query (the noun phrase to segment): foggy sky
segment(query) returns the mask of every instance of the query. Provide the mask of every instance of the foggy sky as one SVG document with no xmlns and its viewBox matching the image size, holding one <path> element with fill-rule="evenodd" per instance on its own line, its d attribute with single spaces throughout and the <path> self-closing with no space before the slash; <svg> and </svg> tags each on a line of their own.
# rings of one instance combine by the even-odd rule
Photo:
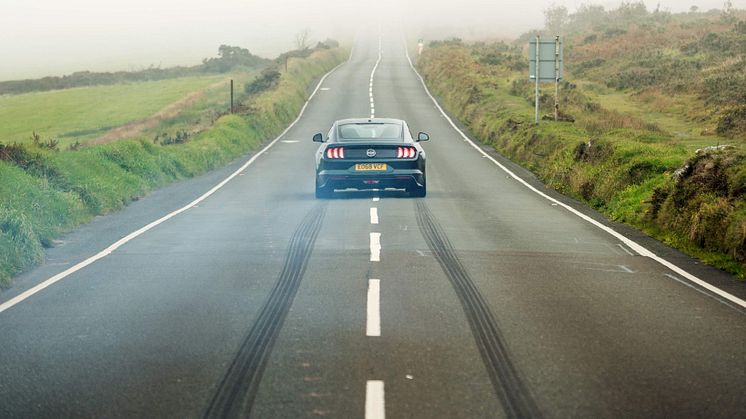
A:
<svg viewBox="0 0 746 419">
<path fill-rule="evenodd" d="M 0 80 L 32 78 L 48 75 L 60 75 L 82 70 L 100 71 L 135 70 L 150 66 L 195 65 L 204 57 L 215 56 L 220 43 L 242 46 L 259 55 L 271 57 L 294 47 L 294 35 L 303 29 L 309 28 L 313 42 L 327 38 L 349 39 L 354 28 L 379 18 L 389 21 L 396 20 L 399 13 L 410 34 L 425 26 L 442 31 L 443 36 L 516 36 L 530 29 L 543 26 L 543 10 L 553 4 L 567 6 L 571 13 L 583 3 L 603 4 L 607 9 L 618 7 L 620 0 L 454 0 L 123 0 L 0 0 Z M 662 9 L 674 12 L 685 11 L 693 4 L 704 10 L 722 7 L 724 0 L 645 0 L 650 11 L 659 3 Z M 746 0 L 731 0 L 735 8 L 746 9 Z"/>
</svg>

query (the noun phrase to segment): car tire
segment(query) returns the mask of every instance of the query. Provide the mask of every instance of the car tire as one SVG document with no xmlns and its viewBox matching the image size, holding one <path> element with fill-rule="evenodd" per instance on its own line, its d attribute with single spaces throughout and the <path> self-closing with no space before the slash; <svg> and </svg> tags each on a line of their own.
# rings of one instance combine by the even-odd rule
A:
<svg viewBox="0 0 746 419">
<path fill-rule="evenodd" d="M 332 189 L 328 187 L 324 188 L 317 185 L 315 189 L 315 197 L 318 199 L 329 199 L 332 197 L 333 189 Z"/>
<path fill-rule="evenodd" d="M 415 188 L 409 191 L 410 196 L 413 197 L 422 198 L 426 196 L 426 182 L 425 184 L 424 182 L 422 187 Z"/>
</svg>

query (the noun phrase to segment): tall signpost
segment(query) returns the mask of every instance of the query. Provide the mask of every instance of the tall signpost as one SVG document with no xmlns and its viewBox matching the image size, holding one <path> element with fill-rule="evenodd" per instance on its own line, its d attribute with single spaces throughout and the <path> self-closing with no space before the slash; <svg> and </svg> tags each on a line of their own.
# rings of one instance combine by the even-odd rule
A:
<svg viewBox="0 0 746 419">
<path fill-rule="evenodd" d="M 540 95 L 539 91 L 540 77 L 540 52 L 541 48 L 537 47 L 540 43 L 540 36 L 536 36 L 534 50 L 535 48 L 535 68 L 534 72 L 535 84 L 535 123 L 538 127 L 539 121 L 539 101 Z M 528 56 L 531 56 L 530 52 Z"/>
<path fill-rule="evenodd" d="M 559 83 L 560 79 L 559 75 L 560 71 L 560 36 L 556 34 L 555 39 L 555 95 L 554 118 L 556 122 L 559 118 Z"/>
<path fill-rule="evenodd" d="M 539 122 L 539 97 L 540 99 L 539 86 L 540 82 L 555 82 L 555 120 L 559 120 L 559 83 L 563 78 L 563 46 L 559 35 L 555 36 L 554 40 L 542 41 L 538 34 L 535 39 L 530 41 L 529 46 L 529 79 L 535 82 L 535 122 L 537 126 Z"/>
</svg>

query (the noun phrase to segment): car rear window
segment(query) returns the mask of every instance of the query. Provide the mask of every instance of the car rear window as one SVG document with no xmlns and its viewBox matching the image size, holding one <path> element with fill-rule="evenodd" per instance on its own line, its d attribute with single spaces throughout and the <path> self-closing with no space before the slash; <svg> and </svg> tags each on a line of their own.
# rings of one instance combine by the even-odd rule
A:
<svg viewBox="0 0 746 419">
<path fill-rule="evenodd" d="M 339 138 L 343 140 L 355 140 L 364 139 L 368 140 L 372 139 L 379 140 L 400 140 L 402 137 L 402 127 L 400 124 L 386 123 L 355 123 L 353 124 L 344 124 L 339 126 Z"/>
</svg>

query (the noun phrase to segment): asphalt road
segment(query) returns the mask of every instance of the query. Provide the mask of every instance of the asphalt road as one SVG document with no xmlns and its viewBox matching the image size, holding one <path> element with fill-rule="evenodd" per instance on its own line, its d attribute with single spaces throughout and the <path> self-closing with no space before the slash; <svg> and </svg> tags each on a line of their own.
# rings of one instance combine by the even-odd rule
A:
<svg viewBox="0 0 746 419">
<path fill-rule="evenodd" d="M 410 66 L 400 37 L 386 32 L 379 40 L 359 38 L 349 61 L 326 78 L 297 124 L 239 175 L 202 202 L 133 239 L 106 256 L 0 313 L 0 417 L 365 417 L 464 418 L 503 417 L 746 417 L 746 317 L 744 309 L 694 284 L 563 207 L 530 190 L 464 141 L 433 104 Z M 370 116 L 373 107 L 376 116 L 407 119 L 413 131 L 428 131 L 428 197 L 417 200 L 395 192 L 355 192 L 330 200 L 314 199 L 312 134 L 326 131 L 336 118 Z M 59 247 L 49 250 L 48 263 L 19 278 L 16 286 L 0 295 L 0 304 L 93 255 L 142 226 L 191 202 L 246 162 L 249 156 L 226 168 L 158 191 L 116 214 L 100 218 L 67 236 Z M 743 298 L 744 286 L 630 230 L 622 231 L 693 273 Z M 598 220 L 599 214 L 549 191 L 543 191 Z M 529 174 L 497 156 L 493 157 L 539 187 Z"/>
</svg>

